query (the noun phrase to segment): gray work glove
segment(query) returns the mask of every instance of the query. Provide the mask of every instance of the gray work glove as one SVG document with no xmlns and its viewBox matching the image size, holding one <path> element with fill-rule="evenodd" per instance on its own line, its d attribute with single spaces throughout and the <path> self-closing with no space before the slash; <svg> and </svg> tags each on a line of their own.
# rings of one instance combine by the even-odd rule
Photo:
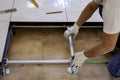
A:
<svg viewBox="0 0 120 80">
<path fill-rule="evenodd" d="M 75 38 L 79 31 L 79 26 L 77 26 L 76 22 L 72 27 L 68 28 L 64 33 L 64 36 L 67 41 L 68 41 L 69 36 L 72 35 L 73 39 Z"/>
<path fill-rule="evenodd" d="M 84 51 L 80 51 L 82 52 L 77 52 L 72 58 L 73 61 L 72 62 L 70 66 L 70 68 L 69 66 L 67 71 L 70 73 L 74 74 L 78 72 L 78 70 L 82 65 L 86 59 L 89 59 L 84 55 Z"/>
<path fill-rule="evenodd" d="M 73 61 L 71 65 L 70 66 L 70 67 L 74 67 L 77 68 L 81 67 L 85 60 L 88 59 L 84 54 L 84 51 L 79 52 L 75 53 L 75 55 L 73 57 Z"/>
</svg>

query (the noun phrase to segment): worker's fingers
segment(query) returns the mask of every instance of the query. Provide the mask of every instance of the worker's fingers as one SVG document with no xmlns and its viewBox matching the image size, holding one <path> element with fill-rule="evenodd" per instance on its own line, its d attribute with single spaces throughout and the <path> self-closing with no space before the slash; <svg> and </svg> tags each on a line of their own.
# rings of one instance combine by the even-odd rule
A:
<svg viewBox="0 0 120 80">
<path fill-rule="evenodd" d="M 73 62 L 70 66 L 70 67 L 74 67 L 75 65 Z"/>
<path fill-rule="evenodd" d="M 69 67 L 78 68 L 79 68 L 79 65 L 78 65 L 74 63 Z"/>
<path fill-rule="evenodd" d="M 74 60 L 75 56 L 72 56 L 71 59 Z"/>
<path fill-rule="evenodd" d="M 70 32 L 69 31 L 65 31 L 64 33 L 64 37 L 66 40 L 67 42 L 70 35 Z"/>
<path fill-rule="evenodd" d="M 74 62 L 69 66 L 75 68 L 80 68 L 81 66 L 77 64 L 75 64 Z"/>
<path fill-rule="evenodd" d="M 78 65 L 76 64 L 72 67 L 77 68 L 78 68 Z"/>
<path fill-rule="evenodd" d="M 75 68 L 78 68 L 78 65 L 76 65 Z"/>
<path fill-rule="evenodd" d="M 71 59 L 71 63 L 70 67 L 76 66 L 75 65 L 74 60 L 75 56 L 72 56 Z"/>
<path fill-rule="evenodd" d="M 73 37 L 74 40 L 77 34 L 74 34 Z"/>
</svg>

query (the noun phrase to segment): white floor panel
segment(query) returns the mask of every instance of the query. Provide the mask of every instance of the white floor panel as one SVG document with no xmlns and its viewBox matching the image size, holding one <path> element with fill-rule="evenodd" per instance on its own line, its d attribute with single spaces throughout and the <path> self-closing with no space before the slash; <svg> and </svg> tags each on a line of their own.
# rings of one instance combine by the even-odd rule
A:
<svg viewBox="0 0 120 80">
<path fill-rule="evenodd" d="M 0 62 L 1 62 L 4 50 L 6 38 L 7 36 L 9 26 L 9 22 L 0 22 Z"/>
<path fill-rule="evenodd" d="M 81 13 L 85 7 L 91 0 L 65 0 L 66 8 L 68 20 L 68 22 L 75 22 L 78 18 Z M 99 14 L 97 10 L 94 15 L 87 21 L 90 22 L 102 22 L 102 19 Z"/>
<path fill-rule="evenodd" d="M 0 0 L 0 11 L 8 9 L 11 9 L 13 4 L 13 0 Z M 11 12 L 7 13 L 1 13 L 0 16 L 0 21 L 10 21 Z"/>
<path fill-rule="evenodd" d="M 39 8 L 37 8 L 33 6 L 31 6 L 31 4 L 30 0 L 15 0 L 14 7 L 15 8 L 17 8 L 17 12 L 12 14 L 12 18 L 11 21 L 20 22 L 66 22 L 67 20 L 65 11 L 64 0 L 37 0 L 38 4 L 39 4 Z M 45 14 L 48 12 L 56 12 L 58 11 L 62 11 L 62 13 L 50 14 Z"/>
</svg>

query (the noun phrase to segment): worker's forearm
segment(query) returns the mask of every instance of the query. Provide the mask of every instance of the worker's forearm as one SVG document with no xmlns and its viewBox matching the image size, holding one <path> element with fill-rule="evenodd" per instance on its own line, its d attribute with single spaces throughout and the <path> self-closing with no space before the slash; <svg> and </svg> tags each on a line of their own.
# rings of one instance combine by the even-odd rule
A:
<svg viewBox="0 0 120 80">
<path fill-rule="evenodd" d="M 85 51 L 85 53 L 84 53 L 86 57 L 90 58 L 94 57 L 105 54 L 113 50 L 113 48 L 105 45 L 102 43 L 93 48 L 89 50 Z M 108 49 L 108 47 L 109 47 L 109 48 Z"/>
<path fill-rule="evenodd" d="M 85 57 L 89 57 L 88 58 L 97 56 L 105 54 L 111 51 L 115 48 L 118 36 L 119 36 L 119 33 L 113 34 L 109 34 L 103 33 L 102 38 L 101 36 L 102 40 L 102 43 L 101 43 L 95 47 L 89 50 L 85 51 L 85 53 L 83 53 L 87 56 Z"/>
<path fill-rule="evenodd" d="M 93 8 L 92 3 L 92 2 L 88 4 L 84 10 L 83 10 L 76 23 L 79 27 L 80 26 L 84 23 L 91 17 L 98 7 L 100 5 L 98 5 Z"/>
</svg>

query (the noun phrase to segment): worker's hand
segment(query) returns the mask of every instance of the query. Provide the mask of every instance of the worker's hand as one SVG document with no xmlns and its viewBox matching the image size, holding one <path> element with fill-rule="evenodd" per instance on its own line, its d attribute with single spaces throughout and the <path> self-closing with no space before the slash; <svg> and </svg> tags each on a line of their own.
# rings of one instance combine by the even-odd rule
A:
<svg viewBox="0 0 120 80">
<path fill-rule="evenodd" d="M 77 68 L 77 69 L 81 67 L 85 60 L 88 59 L 84 54 L 84 51 L 82 51 L 77 53 L 73 56 L 72 60 L 73 58 L 73 61 L 71 65 L 70 66 L 70 67 Z"/>
<path fill-rule="evenodd" d="M 64 32 L 64 36 L 67 41 L 70 35 L 72 35 L 73 39 L 75 38 L 78 33 L 79 29 L 79 25 L 78 27 L 76 23 L 71 27 L 69 28 Z"/>
</svg>

